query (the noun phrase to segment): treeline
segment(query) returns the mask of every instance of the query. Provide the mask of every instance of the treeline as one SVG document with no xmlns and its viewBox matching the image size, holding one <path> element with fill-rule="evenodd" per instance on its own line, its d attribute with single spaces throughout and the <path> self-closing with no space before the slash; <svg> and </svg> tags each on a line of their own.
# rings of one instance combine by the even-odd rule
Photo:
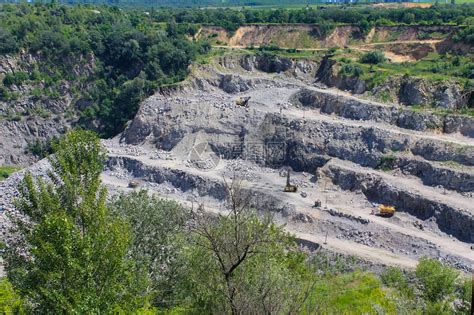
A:
<svg viewBox="0 0 474 315">
<path fill-rule="evenodd" d="M 328 255 L 323 250 L 311 255 L 301 250 L 291 235 L 275 224 L 269 214 L 260 214 L 251 207 L 251 193 L 244 191 L 237 176 L 227 183 L 227 198 L 226 211 L 211 216 L 202 205 L 187 208 L 175 202 L 156 198 L 144 190 L 107 198 L 107 190 L 99 179 L 106 157 L 98 137 L 90 131 L 71 131 L 55 145 L 55 155 L 49 157 L 51 171 L 46 179 L 36 178 L 27 173 L 19 188 L 20 194 L 15 204 L 22 216 L 10 215 L 15 227 L 8 235 L 2 256 L 6 265 L 7 278 L 0 280 L 0 312 L 8 314 L 164 314 L 290 314 L 339 313 L 381 313 L 469 314 L 471 282 L 460 276 L 459 272 L 435 260 L 422 259 L 414 272 L 403 272 L 397 268 L 386 269 L 380 279 L 372 273 L 354 269 L 357 260 Z"/>
<path fill-rule="evenodd" d="M 55 1 L 51 0 L 49 1 L 43 1 L 43 3 L 50 2 L 54 2 L 64 4 L 71 4 L 114 5 L 124 7 L 199 7 L 216 6 L 220 7 L 225 6 L 248 6 L 271 5 L 301 5 L 321 3 L 323 1 L 317 0 L 308 0 L 304 1 L 300 0 L 278 0 L 280 1 L 272 0 L 228 0 L 223 2 L 214 0 L 181 0 L 177 1 L 167 0 L 59 0 Z M 0 3 L 4 2 L 7 3 L 15 3 L 15 0 L 1 0 Z"/>
<path fill-rule="evenodd" d="M 115 7 L 103 7 L 44 5 L 37 4 L 33 5 L 0 5 L 0 54 L 30 53 L 38 61 L 26 72 L 19 72 L 5 76 L 0 87 L 0 96 L 7 98 L 14 91 L 10 86 L 29 82 L 43 86 L 43 91 L 36 91 L 38 96 L 59 97 L 62 83 L 68 81 L 76 98 L 81 117 L 80 125 L 97 130 L 103 136 L 113 136 L 123 129 L 124 125 L 136 113 L 140 101 L 155 91 L 158 86 L 175 83 L 186 77 L 188 67 L 198 54 L 204 53 L 209 49 L 209 45 L 191 41 L 186 37 L 196 31 L 195 27 L 176 23 L 169 18 L 170 23 L 157 23 L 155 19 L 140 12 L 122 10 Z"/>
<path fill-rule="evenodd" d="M 392 8 L 350 7 L 325 7 L 317 8 L 309 7 L 296 10 L 286 9 L 244 9 L 240 10 L 232 9 L 169 9 L 153 10 L 152 15 L 159 21 L 167 21 L 171 15 L 179 23 L 196 23 L 216 25 L 223 27 L 229 30 L 235 30 L 241 25 L 247 23 L 298 23 L 321 24 L 354 24 L 362 26 L 363 31 L 373 25 L 423 24 L 428 25 L 435 25 L 448 23 L 455 24 L 463 24 L 466 19 L 474 15 L 474 5 L 441 6 L 437 5 L 428 8 Z"/>
</svg>

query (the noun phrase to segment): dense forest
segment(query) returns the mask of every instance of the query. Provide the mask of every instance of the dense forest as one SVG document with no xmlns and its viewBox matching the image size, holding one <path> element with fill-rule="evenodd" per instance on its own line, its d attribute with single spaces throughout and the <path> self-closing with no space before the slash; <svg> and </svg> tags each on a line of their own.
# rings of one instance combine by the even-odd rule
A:
<svg viewBox="0 0 474 315">
<path fill-rule="evenodd" d="M 245 23 L 299 23 L 332 24 L 356 24 L 367 28 L 373 25 L 423 24 L 442 24 L 446 23 L 459 24 L 464 24 L 466 19 L 474 15 L 474 5 L 465 4 L 456 6 L 435 6 L 428 8 L 395 8 L 389 9 L 365 7 L 329 7 L 315 8 L 309 7 L 296 10 L 282 9 L 244 9 L 240 10 L 230 9 L 205 9 L 201 10 L 191 9 L 171 9 L 153 10 L 151 15 L 160 21 L 166 21 L 170 16 L 174 16 L 176 22 L 197 23 L 218 25 L 227 29 L 232 30 Z"/>
<path fill-rule="evenodd" d="M 70 131 L 58 142 L 55 155 L 49 157 L 52 169 L 47 179 L 35 178 L 28 173 L 19 186 L 20 194 L 16 206 L 29 220 L 16 216 L 12 217 L 17 227 L 11 233 L 3 254 L 8 278 L 0 281 L 0 311 L 7 314 L 51 313 L 74 314 L 257 314 L 372 313 L 376 310 L 382 313 L 469 314 L 471 282 L 457 271 L 436 260 L 421 258 L 415 271 L 406 271 L 393 267 L 385 269 L 379 277 L 368 271 L 354 257 L 330 256 L 322 250 L 313 255 L 301 249 L 292 237 L 273 221 L 271 214 L 263 214 L 249 206 L 249 192 L 244 192 L 237 175 L 227 185 L 228 211 L 215 215 L 208 214 L 203 206 L 187 208 L 175 202 L 150 196 L 145 190 L 119 195 L 107 200 L 107 190 L 99 178 L 106 158 L 98 137 L 92 131 Z"/>
</svg>

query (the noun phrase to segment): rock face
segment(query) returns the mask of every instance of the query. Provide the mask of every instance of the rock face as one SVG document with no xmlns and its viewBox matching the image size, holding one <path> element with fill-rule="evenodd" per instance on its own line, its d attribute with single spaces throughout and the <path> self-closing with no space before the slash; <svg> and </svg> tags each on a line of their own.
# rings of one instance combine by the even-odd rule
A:
<svg viewBox="0 0 474 315">
<path fill-rule="evenodd" d="M 293 95 L 293 102 L 311 108 L 316 108 L 327 114 L 334 114 L 351 119 L 383 122 L 403 128 L 420 131 L 431 130 L 441 130 L 446 133 L 454 133 L 458 132 L 469 137 L 474 137 L 474 119 L 470 117 L 457 115 L 434 115 L 428 112 L 416 112 L 409 109 L 379 105 L 369 101 L 365 101 L 351 97 L 342 95 L 334 95 L 313 90 L 303 89 Z"/>
<path fill-rule="evenodd" d="M 220 87 L 226 92 L 231 94 L 241 92 L 247 91 L 249 88 L 248 82 L 237 76 L 230 74 L 228 75 L 224 75 L 222 78 Z"/>
<path fill-rule="evenodd" d="M 59 95 L 52 97 L 45 96 L 45 83 L 41 81 L 27 80 L 19 85 L 14 84 L 4 88 L 10 94 L 16 96 L 12 98 L 0 98 L 0 164 L 28 164 L 35 159 L 28 148 L 34 144 L 45 144 L 54 137 L 58 137 L 71 127 L 77 119 L 73 104 L 74 98 L 70 90 L 73 83 L 65 80 L 60 83 L 57 91 Z M 0 55 L 0 81 L 5 75 L 22 72 L 30 75 L 36 67 L 40 67 L 43 59 L 41 55 L 22 54 L 18 56 L 10 56 Z M 64 64 L 71 64 L 70 70 L 76 77 L 92 75 L 94 59 L 92 55 L 77 59 L 69 59 L 63 60 Z M 39 89 L 41 95 L 36 94 Z"/>
<path fill-rule="evenodd" d="M 406 81 L 401 83 L 399 94 L 399 99 L 400 103 L 407 105 L 419 105 L 427 103 L 427 97 L 425 92 L 426 88 L 423 84 L 423 80 L 419 80 L 415 81 L 410 82 Z"/>
<path fill-rule="evenodd" d="M 431 45 L 433 50 L 441 52 L 453 51 L 466 52 L 471 48 L 457 45 L 450 39 L 459 27 L 451 25 L 427 25 L 405 26 L 375 26 L 367 33 L 363 34 L 356 25 L 343 25 L 337 26 L 329 32 L 324 32 L 318 25 L 300 24 L 276 24 L 272 25 L 256 24 L 247 24 L 241 26 L 233 32 L 228 32 L 224 28 L 215 26 L 204 26 L 199 33 L 198 37 L 221 43 L 225 43 L 230 46 L 238 46 L 243 47 L 251 45 L 259 46 L 272 44 L 286 48 L 321 48 L 342 47 L 353 44 L 378 43 L 385 43 L 391 41 L 417 41 L 422 36 L 427 39 L 438 39 L 440 34 L 447 38 L 436 45 Z M 405 50 L 404 53 L 416 55 L 417 47 L 414 47 L 414 52 Z M 402 46 L 416 46 L 417 43 L 407 43 Z"/>
<path fill-rule="evenodd" d="M 355 94 L 361 94 L 367 91 L 367 87 L 366 82 L 356 77 L 347 76 L 339 74 L 337 70 L 335 69 L 336 61 L 331 59 L 327 56 L 322 59 L 322 60 L 316 76 L 317 80 L 325 84 L 329 87 L 335 87 L 342 90 L 350 91 Z"/>
<path fill-rule="evenodd" d="M 293 67 L 294 65 L 293 61 L 287 58 L 282 58 L 277 56 L 273 56 L 269 57 L 264 55 L 265 56 L 257 56 L 256 61 L 256 68 L 259 70 L 270 73 L 277 72 L 277 73 L 286 71 Z"/>
<path fill-rule="evenodd" d="M 461 95 L 465 92 L 463 87 L 456 81 L 434 82 L 424 79 L 406 76 L 393 76 L 381 84 L 376 85 L 372 88 L 363 80 L 356 76 L 347 76 L 339 72 L 340 66 L 335 60 L 330 59 L 330 56 L 326 56 L 322 60 L 317 72 L 316 79 L 330 87 L 335 87 L 339 89 L 349 91 L 355 94 L 367 94 L 369 93 L 377 98 L 407 106 L 415 105 L 432 106 L 447 109 L 456 109 L 468 105 L 468 97 L 460 102 Z"/>
<path fill-rule="evenodd" d="M 430 218 L 435 218 L 438 226 L 444 232 L 455 236 L 462 240 L 470 243 L 474 242 L 474 219 L 467 209 L 463 210 L 459 209 L 452 205 L 441 203 L 400 187 L 395 186 L 382 177 L 374 174 L 359 173 L 356 171 L 346 168 L 332 165 L 328 165 L 325 171 L 330 178 L 344 189 L 353 190 L 361 190 L 369 199 L 379 203 L 394 205 L 399 210 L 408 212 L 422 220 L 426 220 Z"/>
</svg>

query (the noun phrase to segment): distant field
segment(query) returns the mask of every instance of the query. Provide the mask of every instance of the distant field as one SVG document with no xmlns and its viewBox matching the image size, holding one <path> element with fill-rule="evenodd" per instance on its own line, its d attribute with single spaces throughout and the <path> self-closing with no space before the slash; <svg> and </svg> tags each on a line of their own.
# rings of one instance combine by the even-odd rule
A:
<svg viewBox="0 0 474 315">
<path fill-rule="evenodd" d="M 406 2 L 396 3 L 392 2 L 382 3 L 373 3 L 366 1 L 360 1 L 356 4 L 337 4 L 322 2 L 313 2 L 308 3 L 303 1 L 299 3 L 286 3 L 283 1 L 273 1 L 273 4 L 270 0 L 268 4 L 242 5 L 229 3 L 212 4 L 208 6 L 208 8 L 223 7 L 234 7 L 250 9 L 275 9 L 279 8 L 284 9 L 300 9 L 306 7 L 310 7 L 315 8 L 323 6 L 334 7 L 345 5 L 361 7 L 361 6 L 396 7 L 404 6 L 405 7 L 428 7 L 436 3 L 436 0 L 426 0 L 422 2 Z M 474 0 L 455 0 L 455 4 L 470 3 L 474 4 Z M 440 0 L 437 2 L 441 5 L 445 5 L 445 0 Z M 450 4 L 452 0 L 448 0 L 447 3 Z"/>
<path fill-rule="evenodd" d="M 242 6 L 248 9 L 266 9 L 264 8 L 272 9 L 276 8 L 291 9 L 300 9 L 305 7 L 309 7 L 316 8 L 322 6 L 330 6 L 334 7 L 342 5 L 340 4 L 323 3 L 309 4 L 277 4 L 266 5 L 246 6 Z M 436 0 L 431 1 L 427 0 L 426 1 L 414 3 L 415 2 L 391 3 L 382 3 L 376 4 L 365 2 L 359 2 L 357 5 L 351 4 L 353 6 L 382 6 L 393 7 L 402 5 L 408 7 L 422 7 L 428 5 L 436 4 Z M 455 0 L 455 3 L 458 4 L 467 3 L 474 4 L 474 0 Z M 446 1 L 442 0 L 438 0 L 440 5 L 444 5 Z M 448 0 L 448 4 L 450 4 L 452 0 Z"/>
</svg>

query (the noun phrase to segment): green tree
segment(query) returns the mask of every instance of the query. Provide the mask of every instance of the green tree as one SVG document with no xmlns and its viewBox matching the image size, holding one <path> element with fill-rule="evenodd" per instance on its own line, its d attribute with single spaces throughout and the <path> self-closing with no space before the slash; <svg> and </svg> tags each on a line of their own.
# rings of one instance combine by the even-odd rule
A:
<svg viewBox="0 0 474 315">
<path fill-rule="evenodd" d="M 413 13 L 409 12 L 405 12 L 402 19 L 403 23 L 410 24 L 414 23 L 415 21 L 415 15 Z"/>
<path fill-rule="evenodd" d="M 106 205 L 107 190 L 101 183 L 100 176 L 105 158 L 105 154 L 98 138 L 94 133 L 85 131 L 70 131 L 59 143 L 55 149 L 55 155 L 48 158 L 52 168 L 46 181 L 27 174 L 19 188 L 21 195 L 16 206 L 29 220 L 17 220 L 21 237 L 17 244 L 10 244 L 7 259 L 7 273 L 16 289 L 32 302 L 38 312 L 59 313 L 109 313 L 115 308 L 129 309 L 143 304 L 141 292 L 141 283 L 131 277 L 132 262 L 126 258 L 129 242 L 129 229 L 127 223 L 122 219 L 112 215 Z"/>
<path fill-rule="evenodd" d="M 184 243 L 185 224 L 189 219 L 190 212 L 175 202 L 157 198 L 148 194 L 146 190 L 116 196 L 111 203 L 111 207 L 115 213 L 125 218 L 130 223 L 132 234 L 132 244 L 129 254 L 137 263 L 137 273 L 146 272 L 152 282 L 148 288 L 149 292 L 153 297 L 153 305 L 169 307 L 167 300 L 170 300 L 173 293 L 182 276 L 186 274 L 186 270 L 182 270 L 184 265 L 179 259 Z"/>
<path fill-rule="evenodd" d="M 362 19 L 362 20 L 358 22 L 358 26 L 360 30 L 363 35 L 367 35 L 370 31 L 372 28 L 372 24 L 367 21 L 366 19 Z"/>
<path fill-rule="evenodd" d="M 472 300 L 472 294 L 473 282 L 472 278 L 467 278 L 462 282 L 458 291 L 459 295 L 459 302 L 456 307 L 456 309 L 457 313 L 462 314 L 470 314 L 470 313 L 472 306 L 471 304 Z"/>
<path fill-rule="evenodd" d="M 14 36 L 7 31 L 2 28 L 0 28 L 0 54 L 15 53 L 18 51 L 18 43 L 15 36 Z"/>
<path fill-rule="evenodd" d="M 416 275 L 420 283 L 420 288 L 422 293 L 422 297 L 427 301 L 427 312 L 431 314 L 438 314 L 448 312 L 450 308 L 450 304 L 455 298 L 455 292 L 459 275 L 458 271 L 445 265 L 434 259 L 424 257 L 419 260 L 416 270 Z"/>
<path fill-rule="evenodd" d="M 234 180 L 228 187 L 229 205 L 229 213 L 211 217 L 203 215 L 196 216 L 196 222 L 192 229 L 192 242 L 193 246 L 189 248 L 188 259 L 190 263 L 187 288 L 183 291 L 192 296 L 192 304 L 196 312 L 229 314 L 251 314 L 292 313 L 297 312 L 304 302 L 312 283 L 312 276 L 305 262 L 305 257 L 297 248 L 292 238 L 279 227 L 274 224 L 270 216 L 259 217 L 251 207 L 251 196 L 244 192 L 239 182 Z"/>
</svg>

